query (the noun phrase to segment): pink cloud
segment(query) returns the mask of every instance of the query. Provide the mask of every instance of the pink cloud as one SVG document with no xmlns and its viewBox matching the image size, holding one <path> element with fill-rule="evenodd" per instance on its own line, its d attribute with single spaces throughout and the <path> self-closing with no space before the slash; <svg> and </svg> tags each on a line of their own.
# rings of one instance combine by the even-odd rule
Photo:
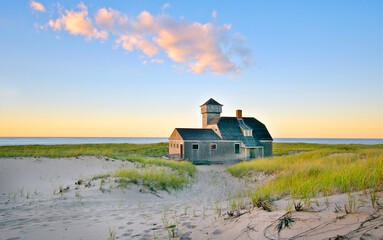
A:
<svg viewBox="0 0 383 240">
<path fill-rule="evenodd" d="M 95 28 L 91 20 L 88 16 L 88 12 L 87 8 L 84 4 L 80 3 L 77 7 L 81 10 L 76 12 L 72 10 L 71 11 L 65 10 L 65 14 L 60 14 L 60 17 L 55 20 L 49 20 L 49 26 L 55 30 L 59 30 L 59 32 L 63 28 L 71 34 L 74 35 L 81 35 L 87 37 L 87 39 L 96 38 L 106 39 L 108 37 L 108 33 L 105 31 L 100 31 Z"/>
<path fill-rule="evenodd" d="M 116 32 L 122 30 L 126 28 L 128 22 L 128 18 L 126 15 L 122 14 L 118 11 L 110 8 L 108 9 L 104 8 L 100 8 L 95 17 L 95 23 L 100 27 L 116 34 Z"/>
<path fill-rule="evenodd" d="M 150 62 L 162 63 L 164 60 L 158 61 L 154 57 L 159 54 L 166 54 L 169 59 L 188 67 L 188 72 L 200 73 L 211 72 L 221 74 L 229 73 L 240 74 L 242 70 L 250 65 L 252 55 L 250 50 L 245 47 L 245 38 L 239 34 L 231 34 L 231 25 L 227 24 L 218 27 L 215 23 L 209 22 L 204 24 L 197 22 L 189 22 L 185 20 L 180 20 L 164 14 L 155 16 L 146 11 L 142 11 L 137 17 L 129 17 L 122 13 L 111 8 L 102 8 L 98 10 L 95 16 L 95 24 L 102 29 L 101 31 L 96 28 L 88 15 L 87 7 L 83 4 L 78 5 L 79 11 L 67 10 L 55 20 L 50 20 L 49 25 L 56 30 L 65 30 L 74 35 L 85 35 L 88 39 L 95 38 L 107 39 L 109 31 L 116 38 L 115 43 L 127 51 L 140 51 L 150 58 L 154 58 Z M 212 13 L 213 19 L 217 15 L 215 11 Z"/>
<path fill-rule="evenodd" d="M 45 12 L 46 10 L 44 6 L 40 2 L 32 1 L 30 2 L 30 6 L 33 10 L 41 12 Z"/>
</svg>

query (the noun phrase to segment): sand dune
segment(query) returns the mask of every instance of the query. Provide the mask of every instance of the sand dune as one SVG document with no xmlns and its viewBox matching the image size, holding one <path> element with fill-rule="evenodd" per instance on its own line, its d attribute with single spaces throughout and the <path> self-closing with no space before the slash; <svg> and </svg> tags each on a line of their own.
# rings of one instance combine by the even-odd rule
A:
<svg viewBox="0 0 383 240">
<path fill-rule="evenodd" d="M 250 206 L 242 210 L 243 215 L 239 217 L 229 217 L 226 213 L 228 209 L 228 196 L 255 186 L 257 184 L 238 180 L 225 172 L 226 166 L 221 165 L 205 166 L 198 166 L 198 173 L 191 186 L 176 192 L 158 192 L 154 194 L 142 186 L 132 184 L 125 189 L 118 188 L 112 178 L 103 184 L 104 191 L 100 191 L 100 180 L 88 181 L 93 175 L 114 171 L 120 167 L 132 168 L 137 166 L 132 163 L 93 157 L 56 159 L 42 158 L 0 158 L 0 239 L 109 239 L 112 232 L 119 239 L 167 239 L 174 234 L 177 238 L 206 239 L 322 239 L 345 235 L 352 238 L 358 239 L 363 235 L 365 239 L 377 239 L 383 236 L 381 209 L 374 210 L 369 205 L 367 195 L 355 194 L 358 202 L 364 203 L 364 207 L 359 208 L 357 214 L 347 214 L 343 211 L 334 213 L 335 204 L 342 207 L 348 199 L 347 194 L 330 197 L 328 208 L 325 203 L 325 199 L 317 199 L 319 206 L 314 203 L 304 212 L 292 212 L 291 217 L 294 221 L 289 228 L 285 228 L 278 234 L 276 227 L 279 218 L 285 214 L 289 200 L 285 199 L 277 201 L 272 212 L 254 209 Z M 84 181 L 80 186 L 75 183 L 80 179 Z M 175 227 L 167 230 L 164 225 Z M 362 227 L 361 223 L 370 219 Z M 63 194 L 59 193 L 61 187 Z"/>
</svg>

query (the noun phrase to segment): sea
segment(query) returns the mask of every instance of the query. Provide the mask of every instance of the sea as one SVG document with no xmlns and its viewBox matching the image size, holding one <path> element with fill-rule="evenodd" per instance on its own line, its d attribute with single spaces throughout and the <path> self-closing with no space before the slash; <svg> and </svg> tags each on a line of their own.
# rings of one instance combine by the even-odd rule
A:
<svg viewBox="0 0 383 240">
<path fill-rule="evenodd" d="M 0 137 L 0 145 L 47 145 L 70 144 L 102 144 L 106 143 L 115 144 L 119 143 L 142 144 L 159 143 L 164 142 L 168 142 L 168 138 L 154 137 Z M 345 138 L 274 138 L 274 142 L 295 143 L 306 143 L 329 144 L 364 144 L 366 145 L 383 144 L 383 139 L 371 139 Z"/>
</svg>

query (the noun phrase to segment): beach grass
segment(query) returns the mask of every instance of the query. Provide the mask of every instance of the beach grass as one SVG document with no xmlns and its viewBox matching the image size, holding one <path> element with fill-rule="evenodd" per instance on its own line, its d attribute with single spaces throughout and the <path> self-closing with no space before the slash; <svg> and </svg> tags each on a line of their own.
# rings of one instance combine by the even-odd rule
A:
<svg viewBox="0 0 383 240">
<path fill-rule="evenodd" d="M 271 180 L 253 190 L 251 197 L 253 201 L 266 198 L 273 200 L 279 199 L 286 196 L 290 196 L 296 199 L 308 199 L 320 196 L 328 196 L 337 193 L 347 193 L 359 191 L 369 192 L 373 201 L 376 191 L 383 191 L 383 145 L 332 145 L 310 144 L 301 144 L 287 143 L 285 144 L 274 144 L 274 149 L 278 156 L 271 158 L 267 158 L 240 163 L 232 166 L 227 169 L 228 172 L 237 177 L 243 177 L 260 172 L 275 176 Z"/>
<path fill-rule="evenodd" d="M 106 175 L 96 176 L 93 178 L 109 177 L 114 176 L 132 182 L 141 182 L 151 188 L 158 190 L 179 189 L 184 187 L 189 182 L 196 172 L 196 167 L 191 163 L 187 161 L 175 161 L 160 158 L 157 156 L 166 155 L 168 151 L 168 143 L 159 143 L 155 144 L 91 144 L 69 145 L 36 145 L 14 146 L 0 146 L 0 157 L 37 157 L 60 158 L 69 157 L 92 156 L 102 156 L 108 158 L 116 159 L 138 163 L 139 165 L 137 168 L 121 169 L 114 174 L 110 173 Z"/>
<path fill-rule="evenodd" d="M 11 146 L 0 146 L 0 157 L 45 157 L 54 158 L 67 157 L 90 156 L 127 156 L 134 155 L 157 156 L 165 155 L 168 151 L 168 143 L 157 143 L 155 144 L 83 144 L 61 145 L 33 145 Z"/>
<path fill-rule="evenodd" d="M 114 177 L 120 178 L 124 181 L 122 182 L 131 183 L 131 182 L 136 183 L 141 182 L 141 184 L 148 187 L 152 190 L 174 190 L 181 189 L 186 186 L 189 182 L 190 178 L 186 173 L 172 170 L 162 167 L 148 167 L 141 169 L 132 168 L 126 169 L 119 169 L 114 173 Z"/>
</svg>

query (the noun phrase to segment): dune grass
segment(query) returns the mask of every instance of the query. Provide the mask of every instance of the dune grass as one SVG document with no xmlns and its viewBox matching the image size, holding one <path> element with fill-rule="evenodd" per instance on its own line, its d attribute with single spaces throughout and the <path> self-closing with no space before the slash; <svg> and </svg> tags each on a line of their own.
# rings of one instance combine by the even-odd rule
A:
<svg viewBox="0 0 383 240">
<path fill-rule="evenodd" d="M 118 170 L 114 173 L 114 177 L 120 178 L 123 180 L 122 183 L 131 183 L 131 182 L 135 183 L 142 182 L 143 185 L 147 186 L 151 189 L 156 191 L 159 190 L 169 190 L 173 189 L 174 190 L 181 189 L 186 186 L 189 182 L 190 177 L 186 173 L 170 170 L 163 167 L 158 167 L 156 168 L 150 167 L 141 170 L 133 168 L 127 169 L 122 169 Z"/>
<path fill-rule="evenodd" d="M 254 173 L 261 172 L 275 175 L 274 178 L 265 184 L 255 189 L 252 194 L 252 200 L 255 201 L 260 198 L 268 198 L 272 200 L 278 199 L 287 196 L 292 196 L 293 198 L 308 199 L 319 196 L 327 196 L 338 193 L 361 191 L 375 191 L 383 190 L 383 145 L 331 145 L 309 144 L 274 144 L 275 151 L 281 156 L 239 163 L 228 168 L 228 172 L 237 177 L 242 177 Z"/>
<path fill-rule="evenodd" d="M 84 144 L 62 145 L 33 145 L 11 146 L 0 146 L 0 157 L 46 157 L 53 158 L 87 156 L 123 156 L 134 155 L 157 156 L 168 154 L 168 143 L 158 143 L 156 144 Z"/>
<path fill-rule="evenodd" d="M 196 166 L 191 163 L 187 161 L 177 161 L 158 158 L 150 158 L 143 156 L 117 156 L 111 155 L 110 157 L 117 159 L 124 160 L 132 162 L 137 162 L 142 164 L 142 166 L 148 165 L 165 166 L 177 171 L 186 173 L 190 176 L 194 175 L 196 171 Z"/>
<path fill-rule="evenodd" d="M 196 167 L 191 163 L 186 161 L 178 161 L 168 160 L 156 157 L 167 154 L 168 150 L 168 143 L 159 143 L 157 144 L 90 144 L 68 145 L 36 145 L 14 146 L 0 146 L 0 157 L 44 157 L 53 158 L 68 157 L 91 156 L 104 156 L 104 157 L 139 163 L 141 167 L 128 169 L 121 169 L 112 174 L 103 175 L 99 177 L 108 177 L 112 176 L 121 178 L 125 180 L 135 182 L 139 181 L 148 186 L 154 189 L 158 189 L 162 190 L 183 188 L 190 180 L 194 175 L 196 171 Z"/>
</svg>

